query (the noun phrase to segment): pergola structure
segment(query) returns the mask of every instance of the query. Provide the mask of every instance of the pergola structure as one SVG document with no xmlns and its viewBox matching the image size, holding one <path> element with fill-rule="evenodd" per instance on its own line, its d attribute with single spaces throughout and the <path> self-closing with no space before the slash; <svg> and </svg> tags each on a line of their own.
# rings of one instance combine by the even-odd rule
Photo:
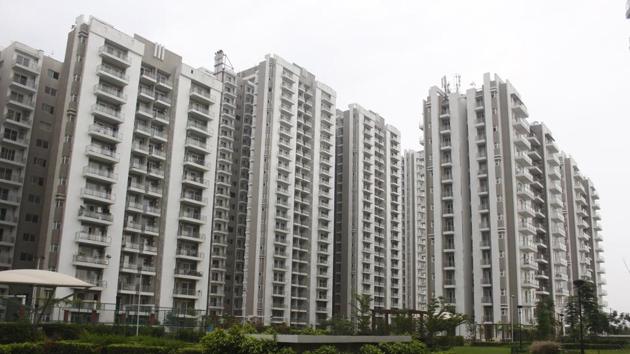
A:
<svg viewBox="0 0 630 354">
<path fill-rule="evenodd" d="M 411 321 L 412 328 L 412 332 L 415 331 L 415 324 L 413 320 L 414 315 L 420 315 L 421 323 L 424 319 L 425 314 L 426 316 L 426 311 L 406 309 L 386 309 L 376 308 L 372 310 L 372 322 L 371 320 L 372 327 L 372 331 L 374 331 L 376 322 L 377 315 L 384 315 L 384 319 L 385 323 L 389 323 L 389 315 L 404 315 L 408 316 Z"/>
<path fill-rule="evenodd" d="M 72 295 L 72 294 L 60 299 L 54 299 L 55 290 L 60 287 L 80 289 L 87 289 L 95 286 L 91 284 L 74 277 L 61 273 L 43 270 L 31 269 L 16 269 L 12 270 L 0 271 L 0 284 L 17 285 L 15 284 L 32 286 L 35 288 L 44 288 L 52 290 L 46 298 L 44 304 L 41 309 L 34 308 L 33 327 L 37 328 L 42 318 L 50 306 L 54 303 L 63 300 Z"/>
</svg>

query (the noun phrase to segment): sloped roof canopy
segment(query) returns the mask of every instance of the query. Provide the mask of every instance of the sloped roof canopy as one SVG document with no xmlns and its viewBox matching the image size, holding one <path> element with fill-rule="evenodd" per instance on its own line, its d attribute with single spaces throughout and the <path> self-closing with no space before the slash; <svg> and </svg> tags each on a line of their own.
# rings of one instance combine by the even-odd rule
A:
<svg viewBox="0 0 630 354">
<path fill-rule="evenodd" d="M 50 287 L 86 288 L 89 288 L 95 286 L 77 278 L 61 273 L 43 270 L 31 269 L 15 269 L 13 270 L 0 271 L 0 284 L 21 284 L 37 286 Z"/>
</svg>

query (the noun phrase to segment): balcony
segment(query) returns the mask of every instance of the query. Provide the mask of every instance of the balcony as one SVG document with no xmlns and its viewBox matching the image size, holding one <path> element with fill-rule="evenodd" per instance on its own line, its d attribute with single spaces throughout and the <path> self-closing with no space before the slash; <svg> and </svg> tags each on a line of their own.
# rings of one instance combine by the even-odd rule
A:
<svg viewBox="0 0 630 354">
<path fill-rule="evenodd" d="M 199 194 L 182 192 L 180 201 L 186 203 L 195 205 L 202 206 L 202 207 L 207 205 L 207 198 L 203 198 L 202 194 Z"/>
<path fill-rule="evenodd" d="M 176 268 L 174 272 L 175 277 L 177 278 L 190 279 L 197 280 L 202 278 L 203 277 L 202 273 L 196 270 L 190 269 L 180 268 Z"/>
<path fill-rule="evenodd" d="M 131 61 L 127 53 L 120 49 L 114 47 L 106 44 L 99 48 L 99 55 L 105 60 L 122 66 L 127 67 L 131 65 Z"/>
<path fill-rule="evenodd" d="M 199 118 L 207 120 L 211 120 L 213 118 L 210 113 L 209 109 L 200 105 L 192 104 L 189 107 L 188 111 L 189 115 Z"/>
<path fill-rule="evenodd" d="M 192 86 L 190 92 L 190 98 L 201 102 L 209 105 L 214 103 L 214 101 L 212 100 L 210 91 L 198 87 Z"/>
<path fill-rule="evenodd" d="M 73 255 L 73 264 L 80 266 L 99 268 L 106 268 L 109 263 L 108 259 L 104 257 L 97 256 L 77 255 Z"/>
<path fill-rule="evenodd" d="M 205 238 L 205 234 L 194 233 L 190 232 L 182 232 L 177 235 L 178 240 L 179 239 L 185 240 L 187 241 L 196 242 L 200 243 L 205 241 L 206 237 Z"/>
<path fill-rule="evenodd" d="M 114 104 L 124 104 L 127 100 L 127 96 L 120 90 L 113 87 L 104 85 L 99 83 L 95 85 L 94 90 L 95 95 L 105 101 L 110 102 Z"/>
<path fill-rule="evenodd" d="M 179 298 L 192 299 L 197 299 L 198 297 L 197 292 L 195 289 L 185 288 L 177 288 L 177 287 L 173 289 L 173 297 Z"/>
<path fill-rule="evenodd" d="M 204 258 L 204 254 L 194 249 L 177 249 L 176 252 L 176 257 L 186 259 L 199 261 L 203 259 Z"/>
<path fill-rule="evenodd" d="M 206 216 L 199 213 L 196 213 L 181 211 L 179 215 L 179 219 L 185 221 L 201 224 L 204 224 L 206 221 Z"/>
<path fill-rule="evenodd" d="M 95 234 L 84 232 L 77 232 L 75 235 L 75 242 L 81 243 L 102 246 L 107 246 L 111 243 L 111 239 L 109 236 L 100 234 Z"/>
<path fill-rule="evenodd" d="M 112 123 L 119 124 L 124 121 L 124 116 L 120 110 L 117 110 L 110 107 L 99 104 L 94 104 L 92 107 L 91 113 L 95 116 L 108 121 Z"/>
<path fill-rule="evenodd" d="M 187 129 L 193 130 L 193 131 L 201 133 L 207 136 L 211 136 L 211 130 L 210 130 L 208 125 L 201 124 L 193 120 L 188 120 L 187 125 Z"/>
<path fill-rule="evenodd" d="M 14 76 L 13 80 L 10 81 L 10 85 L 15 88 L 20 90 L 25 91 L 30 94 L 36 94 L 37 92 L 37 85 L 36 81 L 31 79 L 25 80 L 20 79 Z"/>
<path fill-rule="evenodd" d="M 155 99 L 156 97 L 155 104 L 156 106 L 160 106 L 164 108 L 168 108 L 171 107 L 171 102 L 172 102 L 171 98 L 163 94 L 161 94 L 157 93 Z"/>
<path fill-rule="evenodd" d="M 39 75 L 40 73 L 40 69 L 37 63 L 33 60 L 23 60 L 23 58 L 18 57 L 13 64 L 15 68 L 18 68 L 27 71 L 32 74 L 36 74 Z"/>
<path fill-rule="evenodd" d="M 32 111 L 35 107 L 35 102 L 32 96 L 28 95 L 16 94 L 11 94 L 15 92 L 11 91 L 7 96 L 8 103 L 18 107 L 18 108 L 27 110 Z"/>
<path fill-rule="evenodd" d="M 525 184 L 528 184 L 533 183 L 534 180 L 533 177 L 529 171 L 525 169 L 521 168 L 522 169 L 517 169 L 516 174 L 517 179 Z"/>
<path fill-rule="evenodd" d="M 86 148 L 86 153 L 87 155 L 99 160 L 112 163 L 117 163 L 119 160 L 119 156 L 115 151 L 107 149 L 94 145 L 88 145 Z"/>
<path fill-rule="evenodd" d="M 202 153 L 209 153 L 209 148 L 207 142 L 192 138 L 193 137 L 187 137 L 185 141 L 185 147 L 187 147 L 193 150 L 196 150 Z"/>
<path fill-rule="evenodd" d="M 80 209 L 78 215 L 79 219 L 81 220 L 104 224 L 108 225 L 113 222 L 113 216 L 109 213 L 88 210 L 86 209 Z"/>
<path fill-rule="evenodd" d="M 109 191 L 104 190 L 100 190 L 89 188 L 81 188 L 81 197 L 84 199 L 92 200 L 105 203 L 112 204 L 114 201 L 114 194 Z"/>
<path fill-rule="evenodd" d="M 89 125 L 88 132 L 89 134 L 103 139 L 109 142 L 118 143 L 122 141 L 122 135 L 119 131 L 99 125 L 95 124 Z"/>
<path fill-rule="evenodd" d="M 129 77 L 125 73 L 124 71 L 111 66 L 106 64 L 101 65 L 97 66 L 97 75 L 101 78 L 108 82 L 119 85 L 127 85 L 129 81 Z"/>
<path fill-rule="evenodd" d="M 154 288 L 152 285 L 142 284 L 142 285 L 139 290 L 139 284 L 127 283 L 120 283 L 118 289 L 119 291 L 124 292 L 136 294 L 141 291 L 141 295 L 152 295 L 154 292 Z M 130 308 L 133 309 L 133 307 Z"/>
<path fill-rule="evenodd" d="M 184 159 L 184 165 L 188 165 L 189 166 L 194 167 L 205 170 L 206 171 L 210 169 L 209 163 L 205 162 L 205 160 L 188 155 L 186 155 Z"/>
<path fill-rule="evenodd" d="M 193 186 L 204 188 L 208 188 L 209 184 L 208 180 L 196 175 L 188 174 L 184 174 L 182 182 Z"/>
</svg>

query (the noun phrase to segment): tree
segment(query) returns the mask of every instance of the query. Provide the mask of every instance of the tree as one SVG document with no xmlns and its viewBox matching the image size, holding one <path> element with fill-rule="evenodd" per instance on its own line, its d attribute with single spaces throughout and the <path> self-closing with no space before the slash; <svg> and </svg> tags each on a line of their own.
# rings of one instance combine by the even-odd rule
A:
<svg viewBox="0 0 630 354">
<path fill-rule="evenodd" d="M 565 310 L 567 323 L 570 327 L 569 330 L 572 337 L 575 339 L 579 336 L 579 317 L 580 313 L 579 304 L 581 301 L 581 308 L 582 320 L 585 333 L 596 334 L 600 334 L 608 331 L 609 326 L 608 317 L 600 308 L 597 301 L 597 297 L 595 289 L 595 285 L 592 282 L 586 281 L 581 284 L 579 291 L 580 300 L 575 296 L 569 296 Z"/>
<path fill-rule="evenodd" d="M 430 347 L 433 343 L 433 339 L 438 333 L 445 332 L 449 335 L 454 335 L 457 327 L 465 323 L 468 318 L 464 315 L 456 312 L 455 306 L 445 303 L 443 296 L 430 300 L 427 306 L 427 312 L 423 320 L 418 327 L 420 331 L 420 336 Z"/>
<path fill-rule="evenodd" d="M 413 325 L 413 320 L 408 314 L 402 313 L 397 313 L 392 317 L 391 326 L 392 333 L 400 335 L 407 334 L 411 334 Z"/>
<path fill-rule="evenodd" d="M 616 311 L 612 311 L 608 316 L 609 330 L 610 334 L 620 335 L 621 334 L 630 334 L 630 313 L 621 313 Z"/>
<path fill-rule="evenodd" d="M 367 294 L 354 294 L 353 305 L 353 316 L 356 320 L 358 334 L 365 335 L 372 333 L 370 327 L 371 321 L 371 305 L 372 299 L 371 295 Z"/>
<path fill-rule="evenodd" d="M 536 334 L 537 338 L 543 340 L 552 338 L 554 335 L 555 322 L 555 318 L 554 303 L 550 296 L 544 295 L 539 298 L 539 299 L 536 305 L 535 313 L 536 315 Z"/>
<path fill-rule="evenodd" d="M 334 335 L 354 335 L 354 327 L 351 321 L 341 317 L 336 316 L 326 321 L 325 325 L 330 328 L 330 333 Z"/>
</svg>

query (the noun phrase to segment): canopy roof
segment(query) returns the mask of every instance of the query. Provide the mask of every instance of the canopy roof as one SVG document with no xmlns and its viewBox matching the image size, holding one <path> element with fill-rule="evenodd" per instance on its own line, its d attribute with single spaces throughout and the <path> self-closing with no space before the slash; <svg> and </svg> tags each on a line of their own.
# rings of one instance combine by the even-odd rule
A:
<svg viewBox="0 0 630 354">
<path fill-rule="evenodd" d="M 0 284 L 22 284 L 38 286 L 58 287 L 81 288 L 89 288 L 95 286 L 77 278 L 61 273 L 43 270 L 31 269 L 15 269 L 13 270 L 0 271 Z"/>
</svg>

